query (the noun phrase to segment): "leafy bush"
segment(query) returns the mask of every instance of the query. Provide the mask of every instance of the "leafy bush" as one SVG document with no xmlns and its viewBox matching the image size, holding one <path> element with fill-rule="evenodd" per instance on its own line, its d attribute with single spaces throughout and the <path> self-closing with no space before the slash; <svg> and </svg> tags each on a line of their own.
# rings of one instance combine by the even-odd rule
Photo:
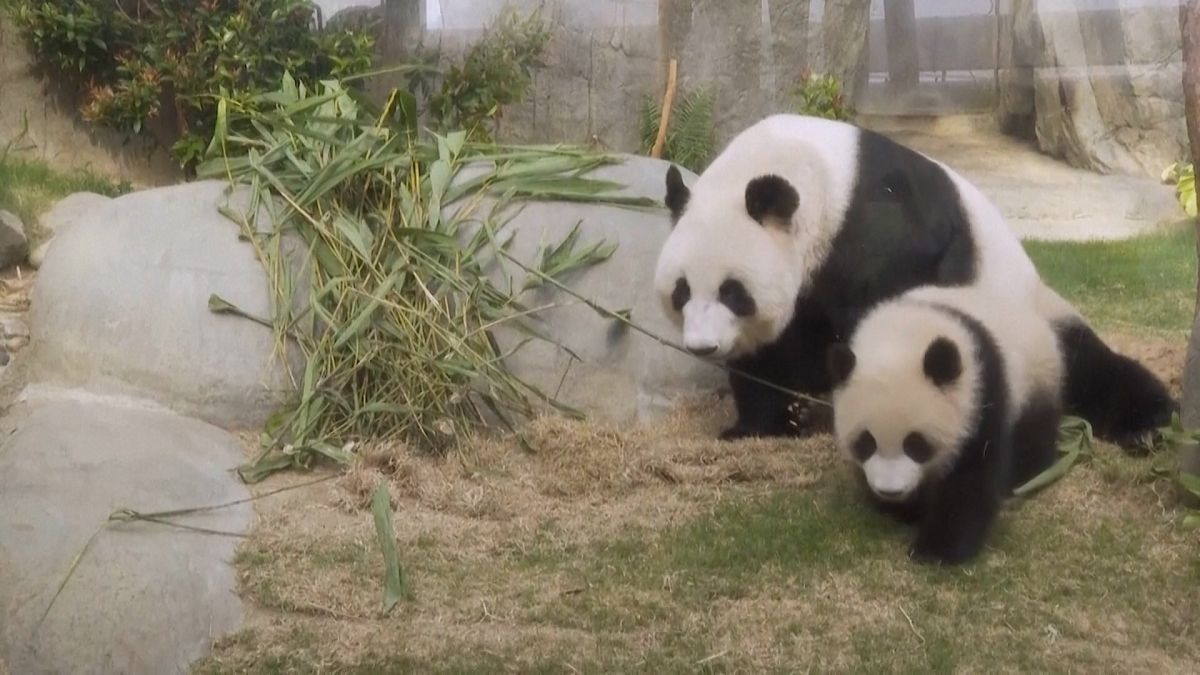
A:
<svg viewBox="0 0 1200 675">
<path fill-rule="evenodd" d="M 225 94 L 244 100 L 275 87 L 285 71 L 307 80 L 344 76 L 366 70 L 371 65 L 374 43 L 368 33 L 345 30 L 316 33 L 311 27 L 313 4 L 305 0 L 8 0 L 11 14 L 37 55 L 66 74 L 74 74 L 87 88 L 81 110 L 84 119 L 123 131 L 138 133 L 162 113 L 164 102 L 172 107 L 179 139 L 172 151 L 185 167 L 198 159 L 214 130 L 218 95 Z"/>
<path fill-rule="evenodd" d="M 494 265 L 512 271 L 526 264 L 507 258 L 506 205 L 513 199 L 550 199 L 650 206 L 655 202 L 610 194 L 618 185 L 581 175 L 613 159 L 567 148 L 515 148 L 470 142 L 463 131 L 428 138 L 415 134 L 415 119 L 406 112 L 414 96 L 396 91 L 382 110 L 352 96 L 336 81 L 324 81 L 316 92 L 286 77 L 280 90 L 270 93 L 271 109 L 224 98 L 219 105 L 224 112 L 213 141 L 214 157 L 196 168 L 201 177 L 226 177 L 250 185 L 254 198 L 247 211 L 253 219 L 262 205 L 275 208 L 273 223 L 256 223 L 232 212 L 262 260 L 272 285 L 277 316 L 255 319 L 275 325 L 280 345 L 298 344 L 308 363 L 294 401 L 267 428 L 262 459 L 241 472 L 248 481 L 291 465 L 305 465 L 320 455 L 344 461 L 358 442 L 400 440 L 433 450 L 447 447 L 490 414 L 503 422 L 553 398 L 509 374 L 493 331 L 502 326 L 518 328 L 535 310 L 523 305 L 522 290 L 608 258 L 614 247 L 601 241 L 576 247 L 582 233 L 577 225 L 560 243 L 548 242 L 528 264 L 534 277 L 521 286 L 488 276 Z M 293 314 L 293 274 L 280 252 L 285 234 L 302 237 L 310 268 L 306 314 Z M 214 311 L 247 316 L 215 295 L 209 302 Z M 498 197 L 496 209 L 483 210 L 476 198 L 486 190 Z M 456 181 L 457 172 L 467 164 L 488 168 Z M 239 123 L 253 131 L 235 135 L 228 130 Z"/>
<path fill-rule="evenodd" d="M 854 114 L 853 108 L 846 103 L 841 84 L 834 76 L 817 74 L 805 71 L 791 94 L 796 101 L 795 111 L 800 114 L 836 120 L 849 121 Z"/>
<path fill-rule="evenodd" d="M 714 97 L 709 89 L 701 88 L 684 95 L 671 116 L 663 149 L 663 159 L 674 162 L 694 172 L 700 173 L 710 161 L 715 147 L 715 138 L 713 117 Z M 641 143 L 644 152 L 649 152 L 656 141 L 661 118 L 661 104 L 654 97 L 647 97 L 643 103 L 639 122 Z"/>
<path fill-rule="evenodd" d="M 1191 163 L 1177 163 L 1167 168 L 1162 175 L 1163 182 L 1175 186 L 1177 199 L 1188 215 L 1194 218 L 1198 215 L 1196 186 L 1194 168 Z"/>
<path fill-rule="evenodd" d="M 478 42 L 470 48 L 461 64 L 453 65 L 442 75 L 440 87 L 430 98 L 430 114 L 437 129 L 465 129 L 472 139 L 489 140 L 493 130 L 487 124 L 501 119 L 503 107 L 522 100 L 530 87 L 534 70 L 543 66 L 541 58 L 551 35 L 537 12 L 523 18 L 512 12 L 506 12 L 497 19 Z"/>
</svg>

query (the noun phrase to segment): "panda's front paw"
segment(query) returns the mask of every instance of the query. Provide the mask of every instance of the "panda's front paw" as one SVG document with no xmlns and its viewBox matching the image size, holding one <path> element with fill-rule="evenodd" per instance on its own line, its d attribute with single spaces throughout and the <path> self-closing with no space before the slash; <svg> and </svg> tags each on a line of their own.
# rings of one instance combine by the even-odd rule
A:
<svg viewBox="0 0 1200 675">
<path fill-rule="evenodd" d="M 1164 439 L 1162 432 L 1157 429 L 1153 429 L 1119 435 L 1112 437 L 1111 442 L 1128 454 L 1136 456 L 1148 455 L 1161 449 Z"/>
<path fill-rule="evenodd" d="M 809 399 L 798 399 L 789 404 L 787 410 L 786 423 L 788 435 L 804 437 L 832 430 L 832 407 L 818 403 Z"/>
<path fill-rule="evenodd" d="M 918 536 L 909 551 L 909 557 L 918 563 L 940 565 L 957 565 L 965 563 L 974 558 L 979 551 L 965 542 Z"/>
</svg>

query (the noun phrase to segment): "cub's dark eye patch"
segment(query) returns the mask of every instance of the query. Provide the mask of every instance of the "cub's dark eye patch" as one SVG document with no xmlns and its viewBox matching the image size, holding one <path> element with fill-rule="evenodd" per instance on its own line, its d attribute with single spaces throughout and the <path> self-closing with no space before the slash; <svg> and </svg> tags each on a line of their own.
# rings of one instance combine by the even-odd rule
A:
<svg viewBox="0 0 1200 675">
<path fill-rule="evenodd" d="M 932 445 L 923 435 L 917 432 L 912 432 L 907 435 L 903 442 L 903 449 L 906 455 L 914 461 L 918 463 L 924 463 L 930 460 L 934 454 L 934 449 Z"/>
<path fill-rule="evenodd" d="M 677 312 L 681 312 L 683 308 L 690 299 L 691 295 L 690 287 L 685 278 L 681 277 L 677 280 L 671 296 L 672 305 Z"/>
<path fill-rule="evenodd" d="M 733 279 L 726 279 L 718 289 L 718 300 L 737 316 L 742 317 L 750 316 L 756 313 L 756 303 L 740 281 Z"/>
<path fill-rule="evenodd" d="M 869 431 L 863 431 L 855 441 L 851 449 L 855 459 L 861 463 L 865 462 L 873 455 L 877 448 L 877 444 L 875 439 Z"/>
</svg>

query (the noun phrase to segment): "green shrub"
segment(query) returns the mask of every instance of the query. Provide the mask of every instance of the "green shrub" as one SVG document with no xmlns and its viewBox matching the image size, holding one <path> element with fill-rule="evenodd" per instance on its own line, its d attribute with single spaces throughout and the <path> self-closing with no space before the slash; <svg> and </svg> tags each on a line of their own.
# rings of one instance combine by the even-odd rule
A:
<svg viewBox="0 0 1200 675">
<path fill-rule="evenodd" d="M 86 91 L 80 112 L 87 120 L 125 132 L 138 133 L 162 113 L 164 103 L 172 106 L 179 139 L 172 151 L 185 167 L 196 162 L 215 128 L 218 95 L 227 94 L 244 100 L 275 88 L 285 71 L 307 81 L 362 72 L 371 66 L 374 43 L 368 33 L 345 30 L 318 33 L 311 28 L 314 4 L 307 0 L 7 0 L 11 15 L 34 51 L 46 63 L 76 78 Z"/>
<path fill-rule="evenodd" d="M 792 97 L 796 100 L 795 111 L 800 114 L 836 120 L 847 121 L 853 117 L 855 111 L 847 104 L 840 82 L 833 76 L 812 73 L 806 70 L 801 76 L 797 85 L 791 92 Z"/>
<path fill-rule="evenodd" d="M 487 140 L 491 138 L 493 129 L 488 126 L 502 118 L 502 107 L 518 102 L 524 98 L 532 82 L 533 71 L 543 66 L 541 58 L 551 35 L 537 12 L 523 18 L 512 12 L 506 12 L 497 19 L 478 42 L 470 48 L 461 64 L 453 65 L 442 75 L 440 87 L 430 96 L 429 109 L 433 124 L 442 130 L 461 129 L 468 131 L 472 139 Z"/>
<path fill-rule="evenodd" d="M 1198 214 L 1195 176 L 1193 164 L 1180 162 L 1168 167 L 1162 174 L 1163 182 L 1175 186 L 1177 199 L 1188 215 L 1194 218 Z"/>
<path fill-rule="evenodd" d="M 701 88 L 683 95 L 679 104 L 672 114 L 664 144 L 662 157 L 697 173 L 702 172 L 711 159 L 715 146 L 715 137 L 713 115 L 714 97 L 710 89 Z M 656 139 L 661 118 L 661 105 L 654 97 L 647 97 L 643 103 L 639 122 L 641 143 L 644 152 L 650 152 Z"/>
</svg>

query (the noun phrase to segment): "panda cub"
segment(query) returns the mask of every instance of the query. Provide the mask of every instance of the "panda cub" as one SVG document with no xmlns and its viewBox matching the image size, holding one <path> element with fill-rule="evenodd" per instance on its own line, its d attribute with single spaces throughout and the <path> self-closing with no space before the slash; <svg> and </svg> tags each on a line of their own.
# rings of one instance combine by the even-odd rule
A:
<svg viewBox="0 0 1200 675">
<path fill-rule="evenodd" d="M 1049 467 L 1055 459 L 1063 375 L 1062 355 L 1053 328 L 1034 309 L 976 289 L 921 287 L 876 307 L 860 322 L 849 343 L 831 345 L 827 358 L 833 389 L 834 431 L 838 447 L 856 464 L 875 504 L 905 522 L 917 522 L 917 535 L 909 555 L 920 561 L 954 564 L 970 560 L 980 551 L 1003 499 L 1015 488 Z"/>
</svg>

